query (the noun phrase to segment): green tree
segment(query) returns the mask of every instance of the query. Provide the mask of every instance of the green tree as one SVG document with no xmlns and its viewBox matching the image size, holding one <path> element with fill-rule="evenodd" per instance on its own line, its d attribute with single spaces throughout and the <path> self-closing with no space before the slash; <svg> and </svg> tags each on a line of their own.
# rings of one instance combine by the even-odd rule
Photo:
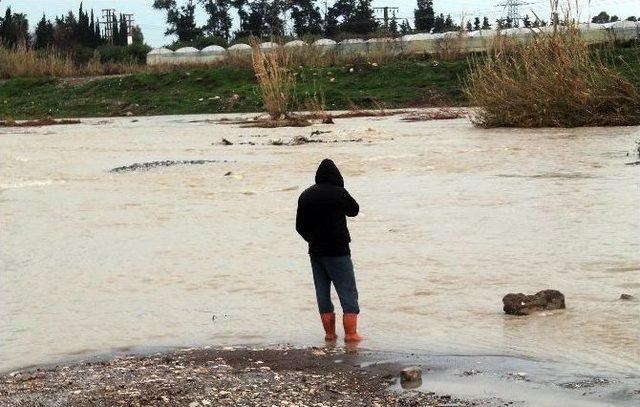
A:
<svg viewBox="0 0 640 407">
<path fill-rule="evenodd" d="M 271 37 L 277 36 L 276 37 L 284 35 L 284 21 L 281 16 L 283 15 L 286 7 L 285 0 L 273 0 L 269 1 L 266 1 L 266 5 L 264 13 L 264 22 L 266 26 L 267 31 L 265 32 Z"/>
<path fill-rule="evenodd" d="M 492 27 L 490 23 L 490 21 L 488 17 L 484 17 L 481 29 L 484 30 L 490 30 Z"/>
<path fill-rule="evenodd" d="M 445 19 L 444 27 L 444 31 L 447 32 L 453 31 L 457 31 L 460 27 L 458 26 L 454 23 L 452 18 L 451 15 L 447 15 Z"/>
<path fill-rule="evenodd" d="M 34 47 L 37 49 L 43 49 L 48 48 L 53 46 L 54 42 L 54 29 L 53 25 L 50 20 L 47 20 L 45 15 L 43 14 L 42 18 L 37 25 L 35 31 L 35 36 Z"/>
<path fill-rule="evenodd" d="M 476 17 L 474 21 L 473 28 L 474 31 L 479 31 L 481 28 L 481 21 L 479 17 Z"/>
<path fill-rule="evenodd" d="M 391 18 L 389 24 L 389 31 L 394 37 L 398 35 L 399 29 L 399 27 L 397 19 L 396 14 L 394 13 Z"/>
<path fill-rule="evenodd" d="M 206 24 L 203 29 L 206 34 L 223 38 L 227 41 L 229 39 L 232 26 L 232 20 L 229 13 L 231 6 L 231 0 L 201 0 L 208 15 L 209 16 Z"/>
<path fill-rule="evenodd" d="M 408 20 L 406 19 L 404 19 L 400 25 L 400 33 L 403 35 L 407 35 L 412 33 L 413 31 L 411 26 Z"/>
<path fill-rule="evenodd" d="M 434 22 L 434 26 L 432 32 L 435 33 L 443 33 L 445 30 L 445 18 L 444 14 L 440 14 L 435 18 Z"/>
<path fill-rule="evenodd" d="M 609 14 L 605 11 L 602 11 L 597 15 L 592 18 L 592 23 L 603 24 L 610 22 L 610 18 Z"/>
<path fill-rule="evenodd" d="M 414 11 L 414 23 L 417 31 L 430 32 L 434 27 L 435 18 L 435 14 L 433 6 L 433 0 L 417 0 L 417 7 Z"/>
<path fill-rule="evenodd" d="M 193 0 L 189 0 L 182 6 L 178 7 L 176 0 L 154 0 L 153 7 L 160 10 L 166 10 L 167 14 L 166 20 L 168 27 L 165 33 L 167 35 L 177 35 L 179 41 L 184 42 L 189 42 L 203 35 L 202 29 L 198 28 L 195 21 L 195 12 L 196 6 Z"/>
<path fill-rule="evenodd" d="M 610 22 L 616 22 L 620 20 L 620 18 L 618 16 L 614 15 L 612 16 L 611 17 Z"/>
<path fill-rule="evenodd" d="M 467 32 L 469 32 L 473 31 L 473 26 L 471 22 L 469 21 L 468 20 L 465 27 Z"/>
<path fill-rule="evenodd" d="M 138 25 L 132 27 L 132 38 L 133 44 L 140 44 L 140 45 L 144 44 L 144 36 L 140 26 Z"/>
<path fill-rule="evenodd" d="M 125 15 L 121 13 L 120 17 L 118 35 L 117 41 L 115 41 L 115 45 L 126 46 L 128 45 L 128 26 Z"/>
<path fill-rule="evenodd" d="M 364 35 L 374 32 L 379 26 L 371 6 L 371 0 L 337 0 L 328 12 L 327 21 L 327 33 L 333 36 L 340 32 Z"/>
<path fill-rule="evenodd" d="M 359 0 L 352 20 L 348 21 L 348 26 L 345 31 L 364 35 L 372 33 L 379 27 L 378 21 L 376 19 L 371 4 L 373 0 Z"/>
<path fill-rule="evenodd" d="M 306 35 L 318 35 L 322 33 L 322 16 L 319 8 L 315 6 L 313 0 L 292 0 L 290 5 L 291 15 L 293 22 L 294 31 L 298 37 Z"/>
</svg>

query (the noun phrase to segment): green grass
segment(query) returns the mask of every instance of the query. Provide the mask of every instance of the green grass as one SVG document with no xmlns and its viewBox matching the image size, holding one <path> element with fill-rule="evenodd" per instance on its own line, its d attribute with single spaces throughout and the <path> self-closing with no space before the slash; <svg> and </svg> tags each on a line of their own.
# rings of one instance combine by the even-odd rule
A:
<svg viewBox="0 0 640 407">
<path fill-rule="evenodd" d="M 0 85 L 0 118 L 25 119 L 41 118 L 50 115 L 57 118 L 68 117 L 97 117 L 126 115 L 128 111 L 135 115 L 253 112 L 263 111 L 256 80 L 251 69 L 223 67 L 215 68 L 201 67 L 154 74 L 147 73 L 92 80 L 37 79 L 25 78 L 9 80 Z M 379 66 L 367 65 L 350 67 L 302 68 L 297 71 L 296 104 L 303 110 L 305 99 L 315 94 L 325 99 L 327 109 L 334 110 L 353 107 L 368 108 L 380 106 L 391 108 L 424 105 L 458 105 L 464 103 L 460 81 L 467 67 L 466 61 L 442 62 L 426 61 L 399 61 Z"/>
</svg>

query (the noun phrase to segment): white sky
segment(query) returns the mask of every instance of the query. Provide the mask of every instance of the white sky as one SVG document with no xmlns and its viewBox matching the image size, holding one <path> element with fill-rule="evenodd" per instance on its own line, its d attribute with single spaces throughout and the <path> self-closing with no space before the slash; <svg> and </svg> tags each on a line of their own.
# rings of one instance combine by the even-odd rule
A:
<svg viewBox="0 0 640 407">
<path fill-rule="evenodd" d="M 122 13 L 133 13 L 137 24 L 141 26 L 147 42 L 153 46 L 159 46 L 172 42 L 173 38 L 164 37 L 165 25 L 165 14 L 152 8 L 153 0 L 84 0 L 85 9 L 93 9 L 98 17 L 102 8 L 113 8 Z M 21 12 L 27 14 L 32 30 L 44 12 L 49 19 L 56 15 L 65 14 L 69 9 L 73 9 L 76 14 L 80 1 L 76 0 L 0 0 L 0 8 L 3 14 L 5 6 L 11 6 L 14 12 Z M 434 5 L 436 13 L 450 14 L 457 20 L 472 18 L 476 16 L 488 16 L 493 21 L 502 15 L 503 8 L 495 6 L 504 0 L 435 0 Z M 592 16 L 603 10 L 623 18 L 633 15 L 640 17 L 640 0 L 583 0 L 572 0 L 572 4 L 579 3 L 581 20 L 587 21 L 590 9 Z M 416 0 L 373 0 L 373 6 L 395 6 L 400 8 L 398 18 L 409 18 L 413 26 L 413 12 Z M 535 12 L 543 19 L 549 19 L 549 0 L 522 0 L 530 4 L 521 7 L 522 14 Z M 205 20 L 204 16 L 200 15 L 199 20 Z M 330 6 L 334 0 L 328 0 Z M 317 4 L 323 4 L 322 0 Z"/>
</svg>

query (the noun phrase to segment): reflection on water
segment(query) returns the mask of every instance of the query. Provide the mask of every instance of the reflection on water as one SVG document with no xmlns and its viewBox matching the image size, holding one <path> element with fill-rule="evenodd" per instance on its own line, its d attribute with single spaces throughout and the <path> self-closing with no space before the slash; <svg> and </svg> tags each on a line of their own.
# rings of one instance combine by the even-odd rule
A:
<svg viewBox="0 0 640 407">
<path fill-rule="evenodd" d="M 640 215 L 638 211 L 640 167 L 625 166 L 625 151 L 631 151 L 640 129 L 514 130 L 478 130 L 463 120 L 403 123 L 396 118 L 347 120 L 329 128 L 331 139 L 364 138 L 365 143 L 310 144 L 303 146 L 265 146 L 259 138 L 256 145 L 213 146 L 222 136 L 233 141 L 256 135 L 254 130 L 174 118 L 119 119 L 2 135 L 0 141 L 0 369 L 53 360 L 60 357 L 144 345 L 232 344 L 249 342 L 315 344 L 322 340 L 305 246 L 293 231 L 297 196 L 312 180 L 316 164 L 328 155 L 342 168 L 349 188 L 361 203 L 362 215 L 351 222 L 354 259 L 362 297 L 362 326 L 368 348 L 465 353 L 510 354 L 564 362 L 576 370 L 637 373 L 640 356 L 639 301 L 618 301 L 623 291 L 640 298 Z M 568 310 L 523 318 L 506 317 L 501 311 L 501 297 L 508 292 L 532 293 L 550 287 L 566 294 Z M 156 168 L 143 172 L 109 174 L 111 167 L 166 160 L 216 160 L 203 165 Z M 309 130 L 275 129 L 259 133 L 286 140 Z"/>
</svg>

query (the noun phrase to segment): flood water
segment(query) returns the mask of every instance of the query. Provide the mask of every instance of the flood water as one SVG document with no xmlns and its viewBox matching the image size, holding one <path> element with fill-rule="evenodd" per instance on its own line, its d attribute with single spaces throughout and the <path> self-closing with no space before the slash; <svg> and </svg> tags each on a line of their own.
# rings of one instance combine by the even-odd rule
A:
<svg viewBox="0 0 640 407">
<path fill-rule="evenodd" d="M 265 146 L 268 139 L 308 135 L 314 128 L 265 130 L 202 122 L 203 115 L 159 118 L 85 120 L 79 125 L 0 130 L 0 370 L 137 346 L 221 345 L 259 343 L 321 344 L 321 337 L 306 247 L 293 228 L 298 194 L 312 182 L 316 166 L 323 157 L 333 158 L 342 170 L 348 188 L 361 205 L 361 216 L 349 222 L 362 309 L 361 326 L 368 348 L 456 354 L 515 355 L 560 363 L 580 373 L 637 374 L 640 368 L 640 302 L 618 300 L 622 292 L 640 297 L 640 166 L 626 166 L 640 136 L 640 127 L 566 130 L 480 130 L 463 120 L 404 123 L 399 117 L 350 119 L 317 128 L 333 131 L 314 138 L 363 141 L 292 146 Z M 521 318 L 503 315 L 502 296 L 510 292 L 533 293 L 550 287 L 565 293 L 568 310 Z M 222 162 L 113 173 L 109 169 L 139 162 L 202 159 Z M 217 145 L 222 136 L 236 143 L 231 146 Z"/>
</svg>

